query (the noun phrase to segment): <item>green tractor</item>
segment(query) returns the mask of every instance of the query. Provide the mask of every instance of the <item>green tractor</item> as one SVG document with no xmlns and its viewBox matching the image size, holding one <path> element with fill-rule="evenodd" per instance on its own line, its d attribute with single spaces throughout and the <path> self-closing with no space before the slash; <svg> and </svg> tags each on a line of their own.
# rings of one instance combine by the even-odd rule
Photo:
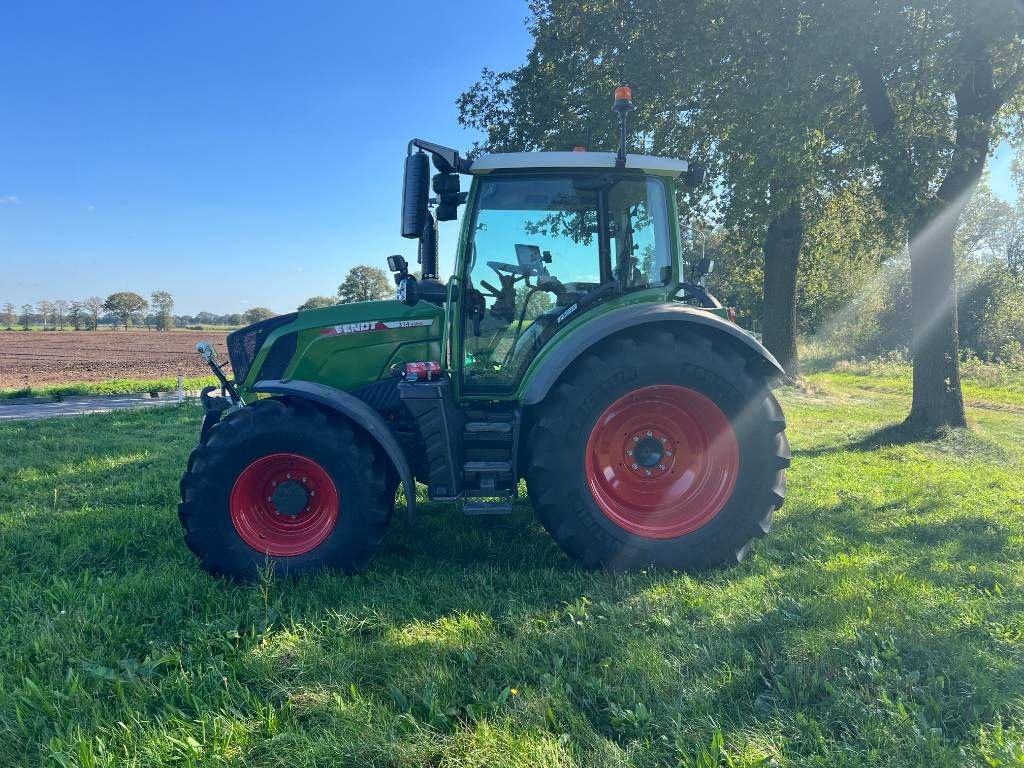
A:
<svg viewBox="0 0 1024 768">
<path fill-rule="evenodd" d="M 508 514 L 523 479 L 539 520 L 565 551 L 588 567 L 697 569 L 736 563 L 771 526 L 774 512 L 783 503 L 790 455 L 783 414 L 769 386 L 783 372 L 776 360 L 703 288 L 707 260 L 688 268 L 682 254 L 674 188 L 699 181 L 700 169 L 680 160 L 625 153 L 625 120 L 632 98 L 624 87 L 615 93 L 621 139 L 617 153 L 583 151 L 489 154 L 470 161 L 454 150 L 416 139 L 408 144 L 402 207 L 402 236 L 417 239 L 421 277 L 413 277 L 401 255 L 387 259 L 397 283 L 396 300 L 343 305 L 279 316 L 236 331 L 227 338 L 233 381 L 227 378 L 208 343 L 198 345 L 222 383 L 204 391 L 202 433 L 182 479 L 179 513 L 187 544 L 211 573 L 246 579 L 268 566 L 281 575 L 327 568 L 353 573 L 366 568 L 388 529 L 400 484 L 410 519 L 415 517 L 416 481 L 426 486 L 430 500 L 457 502 L 468 515 Z M 445 284 L 437 275 L 437 222 L 456 219 L 465 205 L 454 274 Z M 472 178 L 468 193 L 460 191 L 462 175 Z"/>
</svg>

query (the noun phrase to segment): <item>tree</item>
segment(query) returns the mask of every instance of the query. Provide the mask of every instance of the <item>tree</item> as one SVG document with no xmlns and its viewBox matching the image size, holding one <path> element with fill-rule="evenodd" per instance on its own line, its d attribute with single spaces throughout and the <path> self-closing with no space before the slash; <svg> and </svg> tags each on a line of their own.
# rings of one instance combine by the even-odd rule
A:
<svg viewBox="0 0 1024 768">
<path fill-rule="evenodd" d="M 255 307 L 249 309 L 242 314 L 242 321 L 246 324 L 251 324 L 265 320 L 275 316 L 274 310 L 264 307 Z"/>
<path fill-rule="evenodd" d="M 69 302 L 62 299 L 58 299 L 53 302 L 53 306 L 56 317 L 56 322 L 60 330 L 64 330 L 64 318 L 69 306 Z"/>
<path fill-rule="evenodd" d="M 861 42 L 850 63 L 859 81 L 867 132 L 865 145 L 877 168 L 879 196 L 891 221 L 905 233 L 910 248 L 913 337 L 913 397 L 906 425 L 919 433 L 930 433 L 944 426 L 967 426 L 960 379 L 954 238 L 964 212 L 982 176 L 985 162 L 997 135 L 999 111 L 1011 100 L 1020 99 L 1024 73 L 1024 7 L 1014 0 L 935 0 L 900 3 L 860 0 L 832 9 L 847 38 Z"/>
<path fill-rule="evenodd" d="M 43 329 L 46 330 L 47 324 L 54 312 L 54 305 L 52 301 L 44 300 L 37 302 L 37 311 L 41 318 Z"/>
<path fill-rule="evenodd" d="M 91 321 L 91 329 L 95 331 L 98 329 L 99 312 L 104 309 L 104 300 L 97 296 L 91 296 L 85 300 L 85 307 L 89 313 Z"/>
<path fill-rule="evenodd" d="M 146 300 L 134 292 L 119 292 L 109 295 L 101 307 L 118 318 L 126 331 L 128 330 L 130 321 L 149 306 Z"/>
<path fill-rule="evenodd" d="M 75 331 L 76 330 L 80 330 L 83 319 L 84 310 L 82 302 L 77 300 L 73 300 L 70 305 L 68 312 L 68 320 Z"/>
<path fill-rule="evenodd" d="M 394 294 L 394 287 L 393 280 L 389 274 L 381 269 L 364 265 L 351 268 L 338 290 L 339 303 L 350 303 L 380 300 Z"/>
<path fill-rule="evenodd" d="M 22 312 L 22 324 L 23 330 L 28 331 L 30 328 L 32 320 L 32 304 L 23 304 L 21 308 Z"/>
<path fill-rule="evenodd" d="M 7 330 L 12 330 L 17 318 L 15 312 L 15 306 L 9 302 L 4 304 L 4 320 Z"/>
<path fill-rule="evenodd" d="M 313 309 L 323 308 L 333 306 L 339 303 L 338 297 L 326 296 L 314 296 L 309 298 L 299 306 L 297 307 L 298 311 L 303 311 Z"/>
<path fill-rule="evenodd" d="M 170 293 L 165 291 L 154 291 L 151 295 L 151 299 L 152 305 L 155 310 L 155 323 L 157 328 L 164 331 L 168 330 L 173 326 L 172 315 L 174 300 Z"/>
<path fill-rule="evenodd" d="M 589 135 L 592 148 L 612 149 L 617 143 L 609 108 L 613 87 L 624 82 L 636 85 L 637 109 L 630 149 L 707 160 L 710 180 L 689 197 L 691 216 L 698 204 L 760 250 L 763 260 L 763 326 L 765 342 L 792 375 L 796 373 L 795 304 L 799 258 L 807 225 L 807 197 L 847 170 L 832 129 L 852 95 L 851 78 L 829 64 L 822 37 L 808 13 L 809 2 L 778 3 L 768 15 L 756 0 L 714 0 L 683 3 L 667 0 L 637 0 L 627 3 L 595 3 L 583 15 L 573 0 L 541 0 L 531 5 L 534 42 L 525 65 L 509 73 L 484 72 L 480 81 L 459 98 L 460 123 L 485 131 L 486 150 L 565 149 Z"/>
</svg>

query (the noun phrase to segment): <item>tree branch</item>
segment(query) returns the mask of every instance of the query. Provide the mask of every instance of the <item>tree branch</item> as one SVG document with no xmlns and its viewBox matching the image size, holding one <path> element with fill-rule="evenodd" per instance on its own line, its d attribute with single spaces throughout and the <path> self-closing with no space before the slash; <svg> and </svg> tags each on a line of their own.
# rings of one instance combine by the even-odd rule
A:
<svg viewBox="0 0 1024 768">
<path fill-rule="evenodd" d="M 865 59 L 852 63 L 859 79 L 872 128 L 879 137 L 888 136 L 894 131 L 896 124 L 896 115 L 894 110 L 880 70 L 876 63 Z"/>
</svg>

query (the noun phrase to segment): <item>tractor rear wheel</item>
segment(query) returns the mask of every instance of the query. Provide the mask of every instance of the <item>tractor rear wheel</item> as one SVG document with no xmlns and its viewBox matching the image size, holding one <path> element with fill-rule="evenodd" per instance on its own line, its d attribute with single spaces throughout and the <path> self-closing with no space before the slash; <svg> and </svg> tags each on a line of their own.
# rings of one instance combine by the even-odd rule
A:
<svg viewBox="0 0 1024 768">
<path fill-rule="evenodd" d="M 642 336 L 622 336 L 609 340 L 580 360 L 538 408 L 527 438 L 526 476 L 530 497 L 543 525 L 566 551 L 589 567 L 624 569 L 652 565 L 683 569 L 698 569 L 737 563 L 747 554 L 754 539 L 766 535 L 785 494 L 785 469 L 791 461 L 783 414 L 766 381 L 731 345 L 716 343 L 702 333 L 656 330 Z"/>
<path fill-rule="evenodd" d="M 364 570 L 383 539 L 393 508 L 396 485 L 390 463 L 377 453 L 368 438 L 342 419 L 333 419 L 317 407 L 302 400 L 263 399 L 229 414 L 210 429 L 192 453 L 182 480 L 179 513 L 187 544 L 211 574 L 250 579 L 269 566 L 278 575 L 302 573 L 328 567 L 350 573 Z"/>
</svg>

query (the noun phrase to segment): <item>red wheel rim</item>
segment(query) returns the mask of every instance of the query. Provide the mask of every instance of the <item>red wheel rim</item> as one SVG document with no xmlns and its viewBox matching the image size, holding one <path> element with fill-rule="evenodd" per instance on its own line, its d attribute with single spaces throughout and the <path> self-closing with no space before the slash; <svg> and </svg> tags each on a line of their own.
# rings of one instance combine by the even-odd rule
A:
<svg viewBox="0 0 1024 768">
<path fill-rule="evenodd" d="M 697 530 L 716 516 L 731 497 L 739 470 L 739 446 L 727 415 L 709 398 L 689 388 L 673 385 L 657 385 L 640 388 L 616 400 L 601 415 L 593 428 L 586 447 L 586 466 L 589 488 L 602 513 L 619 527 L 639 536 L 658 539 L 672 538 Z"/>
<path fill-rule="evenodd" d="M 280 453 L 265 456 L 250 463 L 237 477 L 231 492 L 229 505 L 232 523 L 240 537 L 253 549 L 270 556 L 297 556 L 313 550 L 327 539 L 337 522 L 339 506 L 339 494 L 329 473 L 316 461 L 296 454 Z"/>
</svg>

